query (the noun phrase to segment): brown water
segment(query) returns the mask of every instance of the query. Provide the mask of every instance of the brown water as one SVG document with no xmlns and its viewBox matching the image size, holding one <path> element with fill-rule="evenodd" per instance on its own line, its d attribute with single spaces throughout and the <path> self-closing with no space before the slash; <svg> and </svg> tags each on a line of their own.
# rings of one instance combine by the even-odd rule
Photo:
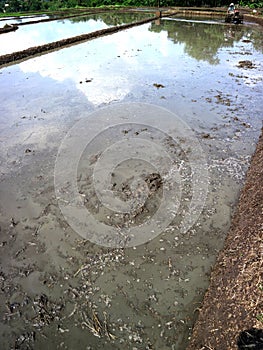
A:
<svg viewBox="0 0 263 350">
<path fill-rule="evenodd" d="M 261 33 L 257 27 L 233 26 L 211 23 L 167 20 L 163 19 L 160 23 L 152 23 L 104 37 L 39 57 L 0 70 L 0 87 L 2 99 L 0 118 L 1 146 L 0 151 L 1 171 L 0 198 L 1 300 L 0 304 L 1 316 L 0 339 L 2 349 L 57 349 L 185 349 L 193 323 L 197 315 L 215 258 L 224 241 L 249 162 L 262 126 L 262 50 Z M 58 150 L 67 132 L 84 120 L 88 135 L 92 135 L 94 116 L 104 125 L 102 107 L 120 111 L 119 102 L 125 103 L 127 114 L 130 102 L 140 106 L 144 112 L 139 123 L 130 125 L 126 114 L 122 115 L 124 122 L 121 126 L 112 125 L 88 144 L 81 156 L 77 171 L 78 188 L 89 211 L 102 222 L 124 228 L 124 224 L 137 227 L 157 211 L 165 182 L 160 184 L 153 191 L 142 211 L 135 219 L 118 216 L 113 219 L 109 211 L 101 206 L 95 193 L 92 174 L 103 152 L 116 144 L 114 163 L 124 152 L 123 145 L 136 136 L 162 146 L 174 159 L 175 170 L 181 166 L 179 173 L 183 187 L 178 215 L 159 235 L 143 244 L 127 248 L 102 247 L 85 239 L 71 228 L 59 208 L 54 186 L 54 172 Z M 191 184 L 194 174 L 190 174 L 189 154 L 184 145 L 188 141 L 186 135 L 173 142 L 168 135 L 161 132 L 163 113 L 158 120 L 159 130 L 150 125 L 147 113 L 141 103 L 164 107 L 175 117 L 170 128 L 179 128 L 181 121 L 187 123 L 189 135 L 199 141 L 209 174 L 208 191 L 201 214 L 186 233 L 179 229 L 180 222 L 189 208 L 186 203 L 192 199 Z M 146 165 L 134 158 L 119 163 L 110 181 L 120 199 L 129 197 L 131 183 L 136 173 L 156 173 L 152 157 Z M 68 152 L 68 172 L 78 146 L 77 141 Z M 252 69 L 238 67 L 239 61 L 251 60 L 254 65 Z M 85 130 L 80 130 L 80 143 Z M 118 117 L 112 113 L 113 122 Z"/>
</svg>

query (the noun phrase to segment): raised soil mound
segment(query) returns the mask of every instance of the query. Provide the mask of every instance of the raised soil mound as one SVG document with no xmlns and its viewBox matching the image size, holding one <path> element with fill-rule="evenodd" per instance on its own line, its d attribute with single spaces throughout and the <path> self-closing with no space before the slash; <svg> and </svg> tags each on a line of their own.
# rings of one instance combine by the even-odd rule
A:
<svg viewBox="0 0 263 350">
<path fill-rule="evenodd" d="M 229 232 L 225 242 L 225 247 L 220 253 L 212 274 L 209 288 L 205 296 L 203 305 L 194 329 L 192 338 L 187 350 L 202 350 L 263 349 L 263 130 L 260 138 L 248 172 L 246 182 L 241 194 L 236 212 Z"/>
</svg>

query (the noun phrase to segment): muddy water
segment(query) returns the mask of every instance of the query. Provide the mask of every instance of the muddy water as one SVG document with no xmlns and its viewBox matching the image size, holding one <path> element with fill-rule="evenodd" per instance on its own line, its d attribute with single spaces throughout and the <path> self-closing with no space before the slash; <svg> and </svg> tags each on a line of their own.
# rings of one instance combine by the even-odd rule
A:
<svg viewBox="0 0 263 350">
<path fill-rule="evenodd" d="M 182 21 L 163 20 L 52 53 L 0 70 L 1 110 L 0 117 L 1 146 L 0 150 L 1 170 L 0 196 L 1 296 L 0 301 L 1 319 L 0 336 L 2 349 L 42 349 L 46 348 L 79 349 L 185 349 L 191 330 L 209 280 L 209 273 L 229 227 L 231 218 L 262 123 L 262 49 L 261 34 L 257 27 L 230 26 Z M 54 190 L 54 167 L 59 147 L 68 130 L 77 122 L 102 107 L 113 106 L 120 102 L 144 102 L 164 107 L 186 122 L 196 135 L 206 156 L 210 177 L 207 197 L 201 216 L 185 234 L 178 230 L 178 217 L 155 239 L 137 247 L 122 249 L 104 248 L 85 240 L 72 230 L 60 212 Z M 87 208 L 100 219 L 106 221 L 109 212 L 99 212 L 92 185 L 92 171 L 106 143 L 131 134 L 147 135 L 176 155 L 176 160 L 187 162 L 187 153 L 179 152 L 183 148 L 180 143 L 176 145 L 159 132 L 126 126 L 109 130 L 86 149 L 80 160 L 77 177 L 80 193 L 87 198 Z M 129 196 L 128 187 L 132 169 L 140 169 L 141 165 L 134 160 L 130 163 L 125 162 L 116 169 L 115 183 L 120 195 Z M 147 215 L 152 215 L 161 194 L 158 189 L 147 205 Z M 238 67 L 239 61 L 252 61 L 252 68 Z M 191 180 L 186 170 L 182 177 L 186 184 Z M 151 174 L 155 171 L 149 163 L 145 169 Z M 185 207 L 178 213 L 183 216 Z M 184 191 L 185 200 L 190 196 Z"/>
</svg>

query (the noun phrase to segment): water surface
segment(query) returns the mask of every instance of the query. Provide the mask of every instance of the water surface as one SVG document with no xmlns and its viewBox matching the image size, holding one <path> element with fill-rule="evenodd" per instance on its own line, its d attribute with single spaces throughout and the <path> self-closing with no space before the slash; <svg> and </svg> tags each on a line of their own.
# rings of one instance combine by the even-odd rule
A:
<svg viewBox="0 0 263 350">
<path fill-rule="evenodd" d="M 261 34 L 257 27 L 231 26 L 183 21 L 164 20 L 123 31 L 29 60 L 0 70 L 1 108 L 1 152 L 0 214 L 1 232 L 1 315 L 1 343 L 8 349 L 12 343 L 21 344 L 24 334 L 31 348 L 43 349 L 47 347 L 69 349 L 185 349 L 209 279 L 209 274 L 219 251 L 222 247 L 251 156 L 262 125 L 262 52 Z M 202 213 L 193 227 L 183 235 L 178 229 L 178 218 L 161 234 L 150 242 L 135 248 L 123 249 L 104 248 L 83 240 L 68 225 L 59 210 L 54 191 L 54 165 L 59 146 L 70 127 L 82 118 L 87 118 L 91 112 L 120 102 L 143 102 L 165 107 L 187 123 L 194 132 L 206 156 L 210 176 L 208 196 Z M 92 172 L 97 159 L 108 143 L 134 135 L 149 137 L 163 146 L 187 165 L 187 156 L 180 142 L 176 145 L 158 132 L 126 125 L 122 128 L 112 128 L 87 147 L 80 160 L 78 171 L 78 188 L 87 201 L 87 207 L 102 220 L 107 220 L 108 212 L 99 210 L 92 186 Z M 139 169 L 142 165 L 134 162 L 121 164 L 116 170 L 116 189 L 129 182 L 132 170 Z M 103 331 L 100 338 L 95 336 L 86 324 L 92 321 L 95 310 L 100 321 L 116 339 Z M 187 166 L 181 174 L 186 186 L 180 215 L 184 215 L 189 197 L 187 186 L 190 179 Z M 41 322 L 36 304 L 43 304 L 45 300 L 38 297 L 44 293 L 47 297 L 45 317 Z M 148 209 L 151 215 L 159 199 L 159 193 L 149 202 Z M 252 69 L 238 67 L 239 61 L 250 60 L 254 65 Z M 8 312 L 5 303 L 18 303 Z M 147 171 L 153 172 L 152 167 L 146 166 Z"/>
<path fill-rule="evenodd" d="M 132 22 L 151 16 L 152 15 L 139 13 L 137 14 L 128 13 L 120 15 L 116 13 L 108 13 L 104 14 L 98 14 L 67 19 L 60 19 L 48 22 L 40 23 L 29 25 L 21 26 L 17 31 L 1 34 L 0 39 L 0 55 L 6 54 L 26 49 L 32 47 L 63 39 L 104 29 L 109 27 Z M 20 18 L 19 20 L 11 22 L 12 23 L 19 24 Z M 2 27 L 4 26 L 5 22 L 0 22 Z M 9 20 L 7 23 L 10 24 Z"/>
</svg>

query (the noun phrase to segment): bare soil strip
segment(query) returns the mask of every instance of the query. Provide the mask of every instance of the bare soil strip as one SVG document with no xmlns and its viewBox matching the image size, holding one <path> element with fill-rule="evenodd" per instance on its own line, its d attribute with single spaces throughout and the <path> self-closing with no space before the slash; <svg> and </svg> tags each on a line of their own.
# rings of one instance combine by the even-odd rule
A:
<svg viewBox="0 0 263 350">
<path fill-rule="evenodd" d="M 29 48 L 28 49 L 0 56 L 0 66 L 6 65 L 11 63 L 12 64 L 19 61 L 31 58 L 36 55 L 44 54 L 53 50 L 58 50 L 58 49 L 95 38 L 115 33 L 119 31 L 127 29 L 144 24 L 151 22 L 159 18 L 159 15 L 154 17 L 139 21 L 131 23 L 99 30 L 94 32 L 73 37 L 57 41 L 42 45 Z"/>
<path fill-rule="evenodd" d="M 253 22 L 258 24 L 262 26 L 263 26 L 263 17 L 261 16 L 256 16 L 249 14 L 244 14 L 244 19 L 247 21 Z"/>
<path fill-rule="evenodd" d="M 194 329 L 188 350 L 226 350 L 237 349 L 237 339 L 241 331 L 247 330 L 252 328 L 263 329 L 263 223 L 263 166 L 263 130 L 248 172 L 246 182 L 240 196 L 239 203 L 226 240 L 224 249 L 220 253 L 212 274 L 209 288 L 205 296 L 203 305 Z M 249 349 L 262 349 L 262 347 L 254 347 L 250 344 Z"/>
</svg>

